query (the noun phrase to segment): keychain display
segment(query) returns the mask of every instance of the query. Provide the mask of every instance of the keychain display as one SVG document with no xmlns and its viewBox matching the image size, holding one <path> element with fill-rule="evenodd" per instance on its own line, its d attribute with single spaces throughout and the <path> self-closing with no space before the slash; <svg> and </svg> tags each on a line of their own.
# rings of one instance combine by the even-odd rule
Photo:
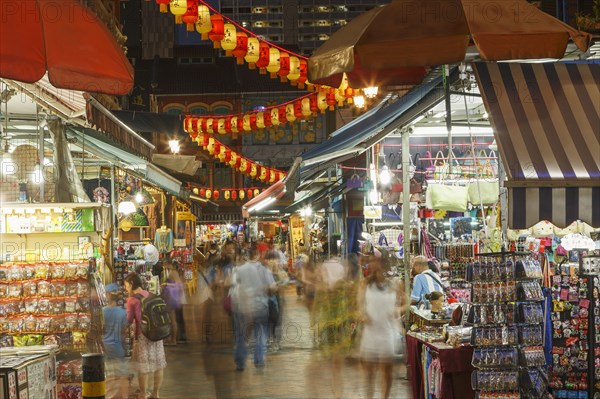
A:
<svg viewBox="0 0 600 399">
<path fill-rule="evenodd" d="M 519 303 L 519 321 L 523 323 L 531 324 L 544 323 L 544 314 L 543 309 L 541 303 Z"/>
<path fill-rule="evenodd" d="M 512 280 L 514 277 L 514 263 L 510 260 L 503 262 L 499 262 L 490 260 L 481 259 L 467 266 L 467 279 L 470 281 L 495 281 L 502 280 L 500 281 Z"/>
<path fill-rule="evenodd" d="M 519 358 L 517 348 L 511 347 L 496 347 L 494 348 L 475 348 L 472 361 L 472 365 L 477 368 L 494 367 L 515 368 L 518 364 Z"/>
<path fill-rule="evenodd" d="M 469 322 L 475 325 L 496 325 L 499 323 L 513 324 L 515 321 L 515 304 L 512 303 L 508 304 L 479 304 L 471 306 L 470 313 L 468 319 Z"/>
<path fill-rule="evenodd" d="M 523 281 L 518 283 L 518 299 L 522 301 L 536 301 L 543 300 L 543 295 L 539 281 Z"/>
<path fill-rule="evenodd" d="M 519 326 L 519 344 L 530 346 L 543 345 L 543 330 L 541 325 L 535 325 L 533 326 L 527 325 L 525 326 Z"/>
<path fill-rule="evenodd" d="M 531 258 L 517 260 L 515 266 L 515 273 L 517 278 L 528 278 L 539 279 L 543 278 L 542 268 L 539 261 Z"/>
<path fill-rule="evenodd" d="M 482 391 L 477 395 L 477 399 L 520 399 L 520 393 L 517 391 L 508 391 L 494 392 Z"/>
<path fill-rule="evenodd" d="M 472 298 L 474 303 L 490 303 L 509 302 L 513 302 L 517 299 L 516 290 L 516 282 L 512 281 L 506 282 L 481 282 L 473 283 L 472 288 Z"/>
<path fill-rule="evenodd" d="M 492 347 L 506 345 L 516 345 L 518 342 L 518 331 L 517 326 L 503 326 L 501 327 L 475 327 L 472 331 L 472 338 L 471 342 L 473 346 L 481 346 Z"/>
<path fill-rule="evenodd" d="M 524 347 L 520 349 L 520 365 L 527 367 L 535 367 L 544 366 L 546 362 L 544 351 L 544 348 L 541 346 L 533 346 L 531 347 Z"/>
<path fill-rule="evenodd" d="M 519 372 L 516 370 L 475 370 L 472 375 L 472 388 L 476 390 L 494 391 L 519 390 Z"/>
</svg>

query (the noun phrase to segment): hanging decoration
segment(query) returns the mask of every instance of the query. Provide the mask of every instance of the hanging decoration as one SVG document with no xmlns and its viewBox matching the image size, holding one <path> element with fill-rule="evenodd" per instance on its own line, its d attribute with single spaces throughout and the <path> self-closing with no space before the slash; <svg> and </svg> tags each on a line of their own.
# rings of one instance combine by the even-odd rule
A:
<svg viewBox="0 0 600 399">
<path fill-rule="evenodd" d="M 199 133 L 194 141 L 211 155 L 223 163 L 227 164 L 232 168 L 255 179 L 260 180 L 268 184 L 272 184 L 282 179 L 286 176 L 286 172 L 273 168 L 262 165 L 237 153 L 229 147 L 216 140 L 211 134 Z M 206 199 L 213 195 L 217 195 L 212 190 L 210 195 L 206 191 Z M 246 193 L 248 197 L 252 196 L 255 190 L 249 191 Z M 242 195 L 240 191 L 239 195 Z"/>
<path fill-rule="evenodd" d="M 333 110 L 336 106 L 341 107 L 352 102 L 352 96 L 348 96 L 347 87 L 336 89 L 322 89 L 317 93 L 310 93 L 287 102 L 256 111 L 237 114 L 218 115 L 186 116 L 184 120 L 184 130 L 194 139 L 200 134 L 213 134 L 247 133 L 287 123 L 292 123 L 297 120 L 305 120 L 315 117 L 319 113 L 323 113 L 327 110 Z"/>
<path fill-rule="evenodd" d="M 214 200 L 236 201 L 237 200 L 249 200 L 267 189 L 264 187 L 256 187 L 234 188 L 222 188 L 202 187 L 189 184 L 186 186 L 193 194 L 203 198 Z"/>
<path fill-rule="evenodd" d="M 235 57 L 238 65 L 247 62 L 249 69 L 258 69 L 261 75 L 268 72 L 271 78 L 279 78 L 282 83 L 288 82 L 298 88 L 318 91 L 322 89 L 336 89 L 329 86 L 311 84 L 307 79 L 308 73 L 308 58 L 297 53 L 289 51 L 266 40 L 227 17 L 221 14 L 214 8 L 203 0 L 155 0 L 160 7 L 160 12 L 166 13 L 169 8 L 174 17 L 176 24 L 186 23 L 186 30 L 191 31 L 196 30 L 201 36 L 201 40 L 211 40 L 215 49 L 221 48 L 225 51 L 225 55 Z"/>
</svg>

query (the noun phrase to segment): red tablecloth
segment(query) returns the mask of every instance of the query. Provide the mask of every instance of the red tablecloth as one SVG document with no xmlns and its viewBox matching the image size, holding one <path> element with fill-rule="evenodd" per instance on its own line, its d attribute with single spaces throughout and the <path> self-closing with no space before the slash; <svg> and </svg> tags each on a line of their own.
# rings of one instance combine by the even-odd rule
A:
<svg viewBox="0 0 600 399">
<path fill-rule="evenodd" d="M 473 348 L 469 346 L 454 348 L 444 344 L 432 343 L 425 342 L 407 333 L 406 339 L 407 349 L 407 363 L 409 374 L 409 378 L 411 385 L 414 399 L 425 399 L 422 369 L 421 355 L 424 345 L 429 347 L 438 354 L 442 373 L 442 399 L 463 399 L 474 398 L 474 393 L 471 388 L 470 377 L 473 368 L 471 364 L 473 351 Z M 460 390 L 460 394 L 455 393 Z"/>
</svg>

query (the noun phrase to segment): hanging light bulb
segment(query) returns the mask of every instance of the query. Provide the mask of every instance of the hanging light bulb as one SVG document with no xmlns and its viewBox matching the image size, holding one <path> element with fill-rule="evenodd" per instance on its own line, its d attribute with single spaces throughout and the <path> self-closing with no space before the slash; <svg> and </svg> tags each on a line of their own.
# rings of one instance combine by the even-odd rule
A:
<svg viewBox="0 0 600 399">
<path fill-rule="evenodd" d="M 124 215 L 128 215 L 132 213 L 136 212 L 136 208 L 135 204 L 131 201 L 123 201 L 119 203 L 118 208 L 118 213 L 122 213 Z"/>
<path fill-rule="evenodd" d="M 390 184 L 391 180 L 391 174 L 387 165 L 384 165 L 379 175 L 379 180 L 381 184 L 385 186 L 386 185 Z"/>
<path fill-rule="evenodd" d="M 353 100 L 355 107 L 361 109 L 365 107 L 366 103 L 365 97 L 362 95 L 358 95 L 353 97 Z"/>
<path fill-rule="evenodd" d="M 140 192 L 138 192 L 135 196 L 135 201 L 139 204 L 141 204 L 143 202 L 144 198 L 143 194 Z"/>
<path fill-rule="evenodd" d="M 373 204 L 377 204 L 379 201 L 379 192 L 378 194 L 377 190 L 371 190 L 369 193 L 369 199 L 372 205 Z"/>
<path fill-rule="evenodd" d="M 378 87 L 368 87 L 363 89 L 364 94 L 366 98 L 373 98 L 377 96 L 378 92 Z"/>
</svg>

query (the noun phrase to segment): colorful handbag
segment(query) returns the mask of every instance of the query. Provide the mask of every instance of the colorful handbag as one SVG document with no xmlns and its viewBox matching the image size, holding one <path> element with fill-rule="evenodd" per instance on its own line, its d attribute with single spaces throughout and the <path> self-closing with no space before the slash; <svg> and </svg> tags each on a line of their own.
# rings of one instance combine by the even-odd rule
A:
<svg viewBox="0 0 600 399">
<path fill-rule="evenodd" d="M 432 209 L 440 209 L 449 211 L 464 212 L 467 210 L 469 193 L 467 187 L 463 186 L 453 186 L 441 184 L 437 184 L 429 186 L 428 190 L 431 190 L 431 195 Z"/>
<path fill-rule="evenodd" d="M 469 202 L 475 206 L 484 205 L 491 205 L 495 204 L 498 200 L 499 194 L 499 181 L 486 181 L 478 180 L 475 182 L 469 183 L 468 188 L 469 198 Z"/>
<path fill-rule="evenodd" d="M 429 180 L 434 178 L 435 168 L 435 167 L 434 163 L 432 159 L 432 155 L 430 151 L 425 151 L 424 156 L 425 160 L 421 160 L 422 168 L 424 171 L 425 175 L 425 179 Z"/>
<path fill-rule="evenodd" d="M 346 185 L 347 188 L 360 188 L 363 186 L 363 182 L 359 175 L 355 173 L 355 174 L 352 175 L 351 178 L 347 180 Z"/>
</svg>

